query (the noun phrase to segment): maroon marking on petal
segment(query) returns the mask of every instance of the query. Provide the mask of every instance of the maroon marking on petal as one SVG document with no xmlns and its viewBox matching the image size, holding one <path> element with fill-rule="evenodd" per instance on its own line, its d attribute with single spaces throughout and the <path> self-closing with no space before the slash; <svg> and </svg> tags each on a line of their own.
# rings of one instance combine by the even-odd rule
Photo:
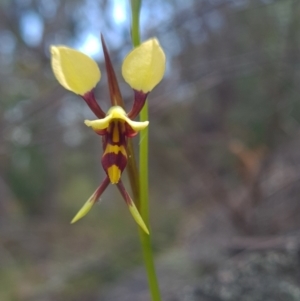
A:
<svg viewBox="0 0 300 301">
<path fill-rule="evenodd" d="M 126 149 L 127 144 L 126 129 L 126 123 L 122 124 L 121 122 L 118 122 L 118 127 L 120 135 L 120 142 Z"/>
<path fill-rule="evenodd" d="M 112 121 L 106 131 L 106 133 L 103 137 L 103 145 L 104 153 L 102 157 L 102 166 L 107 173 L 108 168 L 114 165 L 118 166 L 122 173 L 125 168 L 127 163 L 127 151 L 126 147 L 127 143 L 127 139 L 125 135 L 125 127 L 123 123 L 116 121 Z M 113 138 L 115 130 L 119 131 L 118 132 L 118 141 L 114 142 Z M 114 151 L 111 151 L 113 146 L 118 149 Z"/>
<path fill-rule="evenodd" d="M 95 193 L 95 202 L 97 202 L 100 197 L 107 187 L 109 185 L 110 181 L 107 175 L 106 177 L 97 189 Z"/>
<path fill-rule="evenodd" d="M 103 155 L 102 160 L 102 165 L 105 171 L 107 172 L 108 168 L 114 165 L 118 166 L 122 173 L 125 168 L 127 163 L 127 158 L 121 151 L 116 154 L 114 153 L 107 153 Z"/>
<path fill-rule="evenodd" d="M 93 130 L 99 135 L 106 135 L 107 131 L 108 130 L 105 129 L 101 130 Z"/>
<path fill-rule="evenodd" d="M 102 46 L 104 54 L 105 62 L 107 73 L 109 89 L 111 102 L 113 106 L 117 106 L 116 105 L 120 106 L 124 108 L 124 103 L 122 98 L 117 80 L 113 66 L 110 59 L 109 53 L 106 46 L 103 35 L 101 33 L 101 38 Z"/>
<path fill-rule="evenodd" d="M 102 136 L 102 143 L 103 151 L 105 151 L 107 145 L 107 141 L 106 136 Z"/>
<path fill-rule="evenodd" d="M 103 112 L 101 108 L 97 102 L 95 98 L 94 91 L 94 89 L 81 96 L 85 101 L 89 107 L 93 112 L 99 119 L 103 118 L 106 116 L 105 112 Z"/>
<path fill-rule="evenodd" d="M 106 131 L 106 142 L 112 145 L 126 145 L 127 143 L 127 142 L 124 129 L 122 129 L 122 127 L 121 123 L 116 121 L 117 122 L 111 122 L 109 125 L 109 126 Z M 113 133 L 116 126 L 118 127 L 119 139 L 119 141 L 118 142 L 114 142 L 113 139 Z"/>
<path fill-rule="evenodd" d="M 120 146 L 124 145 L 124 143 L 118 142 L 113 142 L 109 140 L 106 139 L 106 143 L 109 143 L 111 145 L 115 145 Z"/>
<path fill-rule="evenodd" d="M 129 124 L 125 123 L 125 135 L 130 138 L 131 138 L 137 135 L 139 133 L 135 131 L 134 131 Z"/>
<path fill-rule="evenodd" d="M 121 194 L 127 205 L 131 205 L 132 204 L 132 200 L 129 195 L 124 186 L 120 178 L 120 181 L 116 184 Z"/>
<path fill-rule="evenodd" d="M 149 93 L 145 93 L 141 91 L 134 90 L 134 102 L 133 106 L 131 110 L 127 115 L 130 119 L 134 119 L 140 112 L 144 105 L 146 100 Z"/>
</svg>

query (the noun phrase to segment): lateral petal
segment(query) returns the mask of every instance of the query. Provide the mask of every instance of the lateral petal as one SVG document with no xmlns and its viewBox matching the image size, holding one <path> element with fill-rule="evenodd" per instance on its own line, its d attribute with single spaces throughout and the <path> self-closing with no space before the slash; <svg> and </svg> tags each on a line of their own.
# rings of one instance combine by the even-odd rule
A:
<svg viewBox="0 0 300 301">
<path fill-rule="evenodd" d="M 94 204 L 93 200 L 90 199 L 93 197 L 90 197 L 78 212 L 72 220 L 71 223 L 72 224 L 76 222 L 80 219 L 84 217 L 91 209 Z"/>
<path fill-rule="evenodd" d="M 149 231 L 147 227 L 135 205 L 133 201 L 128 193 L 125 188 L 121 180 L 117 183 L 117 186 L 126 203 L 127 204 L 131 214 L 136 222 L 143 230 L 143 231 L 149 235 Z"/>
<path fill-rule="evenodd" d="M 102 119 L 92 120 L 85 120 L 84 123 L 89 127 L 93 127 L 91 128 L 95 131 L 106 129 L 109 125 L 109 124 L 112 119 L 113 118 L 109 115 Z"/>
<path fill-rule="evenodd" d="M 133 201 L 131 199 L 131 203 L 129 204 L 128 205 L 130 211 L 133 217 L 136 222 L 143 230 L 143 231 L 149 235 L 149 231 L 141 216 L 136 207 Z"/>
<path fill-rule="evenodd" d="M 106 177 L 99 187 L 96 190 L 79 211 L 72 220 L 71 223 L 72 224 L 76 222 L 80 219 L 84 217 L 91 209 L 94 204 L 96 203 L 103 192 L 107 187 L 110 182 L 108 178 L 109 177 Z"/>
<path fill-rule="evenodd" d="M 148 126 L 149 122 L 149 121 L 140 122 L 138 121 L 133 121 L 130 119 L 126 117 L 126 121 L 130 126 L 133 130 L 137 132 L 142 130 Z M 124 119 L 125 121 L 125 118 Z"/>
</svg>

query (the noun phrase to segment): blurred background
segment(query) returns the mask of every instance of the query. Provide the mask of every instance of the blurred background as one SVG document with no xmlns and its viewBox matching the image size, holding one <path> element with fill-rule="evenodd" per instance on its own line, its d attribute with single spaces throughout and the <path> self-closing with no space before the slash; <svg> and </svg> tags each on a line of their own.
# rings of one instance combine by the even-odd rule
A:
<svg viewBox="0 0 300 301">
<path fill-rule="evenodd" d="M 164 301 L 285 300 L 300 300 L 300 204 L 299 200 L 300 184 L 300 2 L 292 0 L 144 0 L 141 14 L 141 32 L 143 40 L 153 36 L 158 38 L 167 56 L 167 70 L 164 80 L 150 95 L 150 180 L 151 226 L 155 256 Z M 117 190 L 111 185 L 103 195 L 102 201 L 81 221 L 71 226 L 69 222 L 104 177 L 100 161 L 102 153 L 100 138 L 85 126 L 82 120 L 95 118 L 81 98 L 66 91 L 54 80 L 49 61 L 49 46 L 63 44 L 80 50 L 91 56 L 99 63 L 103 76 L 96 90 L 97 99 L 105 112 L 109 107 L 108 89 L 99 35 L 103 34 L 109 48 L 127 108 L 131 107 L 133 95 L 120 73 L 123 58 L 131 50 L 129 0 L 0 0 L 0 300 L 42 301 L 113 300 L 149 300 L 149 296 L 138 238 L 137 228 Z M 130 187 L 124 172 L 125 186 Z"/>
</svg>

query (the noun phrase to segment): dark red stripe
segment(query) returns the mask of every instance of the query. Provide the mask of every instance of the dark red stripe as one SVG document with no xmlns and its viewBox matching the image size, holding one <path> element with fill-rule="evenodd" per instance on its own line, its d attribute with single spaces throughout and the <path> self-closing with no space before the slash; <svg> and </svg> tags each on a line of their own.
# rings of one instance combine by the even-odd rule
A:
<svg viewBox="0 0 300 301">
<path fill-rule="evenodd" d="M 118 154 L 113 153 L 109 153 L 105 154 L 102 158 L 102 165 L 105 171 L 107 171 L 107 169 L 113 165 L 116 165 L 121 171 L 121 172 L 125 169 L 127 162 L 127 157 L 122 154 L 121 152 L 118 152 Z"/>
<path fill-rule="evenodd" d="M 120 106 L 124 108 L 124 104 L 123 99 L 121 95 L 118 83 L 110 57 L 104 39 L 103 35 L 101 33 L 101 38 L 102 46 L 104 54 L 106 68 L 107 72 L 108 82 L 109 89 L 111 102 L 113 106 L 117 106 L 116 105 Z"/>
<path fill-rule="evenodd" d="M 113 123 L 110 124 L 105 136 L 106 142 L 112 145 L 116 145 L 120 146 L 122 145 L 126 145 L 127 141 L 124 130 L 123 132 L 122 129 L 122 127 L 120 123 L 119 121 L 117 124 Z M 113 142 L 113 137 L 114 127 L 117 126 L 118 126 L 119 137 L 119 141 L 117 142 Z"/>
</svg>

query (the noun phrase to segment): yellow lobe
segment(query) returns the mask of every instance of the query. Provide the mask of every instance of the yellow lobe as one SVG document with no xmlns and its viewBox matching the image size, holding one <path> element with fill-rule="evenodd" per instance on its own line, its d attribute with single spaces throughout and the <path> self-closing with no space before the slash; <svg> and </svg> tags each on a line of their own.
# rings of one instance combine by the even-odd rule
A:
<svg viewBox="0 0 300 301">
<path fill-rule="evenodd" d="M 131 202 L 128 206 L 131 213 L 137 224 L 143 229 L 145 233 L 149 235 L 149 231 L 141 216 L 138 211 L 133 201 L 131 201 Z"/>
<path fill-rule="evenodd" d="M 131 119 L 127 118 L 126 117 L 126 121 L 130 126 L 133 130 L 137 132 L 142 130 L 146 128 L 149 124 L 149 121 L 141 121 L 143 122 L 137 121 L 132 121 Z"/>
<path fill-rule="evenodd" d="M 83 206 L 75 216 L 72 220 L 71 223 L 72 224 L 76 222 L 80 219 L 84 217 L 91 209 L 94 204 L 95 201 L 94 196 L 95 198 L 95 193 L 94 193 Z"/>
<path fill-rule="evenodd" d="M 159 43 L 157 39 L 153 38 L 143 43 L 139 46 L 134 49 L 128 54 L 123 63 L 122 68 L 122 74 L 126 82 L 134 89 L 138 91 L 142 91 L 146 93 L 150 92 L 162 79 L 165 71 L 165 56 L 164 52 Z"/>
<path fill-rule="evenodd" d="M 110 180 L 111 184 L 117 184 L 119 181 L 121 176 L 121 172 L 120 168 L 116 165 L 115 164 L 111 166 L 107 169 L 107 173 Z"/>
<path fill-rule="evenodd" d="M 56 78 L 61 85 L 65 88 L 77 94 L 82 95 L 92 90 L 100 80 L 101 76 L 100 71 L 96 62 L 86 55 L 76 50 L 63 46 L 51 46 L 50 50 L 51 52 L 51 62 L 53 71 Z"/>
<path fill-rule="evenodd" d="M 127 153 L 125 147 L 123 145 L 119 146 L 120 145 L 115 145 L 107 144 L 105 151 L 103 154 L 103 156 L 109 153 L 119 154 L 117 153 L 121 152 L 127 159 Z"/>
<path fill-rule="evenodd" d="M 108 128 L 109 124 L 111 120 L 111 118 L 110 116 L 106 116 L 106 117 L 102 119 L 92 120 L 85 120 L 84 122 L 88 127 L 92 127 L 92 129 L 96 131 L 98 130 L 102 130 Z"/>
</svg>

